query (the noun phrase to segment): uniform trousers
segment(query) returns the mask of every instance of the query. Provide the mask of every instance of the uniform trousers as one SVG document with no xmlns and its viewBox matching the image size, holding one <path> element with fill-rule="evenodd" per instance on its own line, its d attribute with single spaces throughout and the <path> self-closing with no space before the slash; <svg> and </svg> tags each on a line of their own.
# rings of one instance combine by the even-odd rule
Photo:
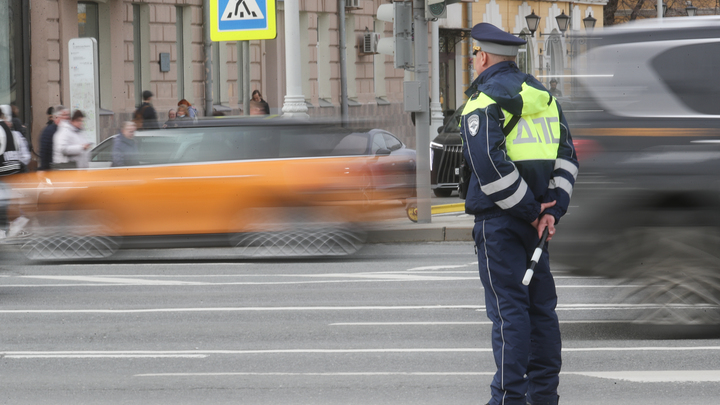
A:
<svg viewBox="0 0 720 405">
<path fill-rule="evenodd" d="M 548 252 L 544 251 L 537 265 L 530 286 L 523 286 L 522 280 L 539 239 L 535 228 L 528 223 L 509 215 L 476 221 L 473 232 L 478 254 L 479 273 L 484 289 L 487 316 L 492 322 L 492 345 L 497 371 L 491 384 L 491 405 L 558 405 L 557 390 L 561 365 L 561 340 L 558 320 L 556 312 L 557 298 L 554 280 L 550 272 Z"/>
</svg>

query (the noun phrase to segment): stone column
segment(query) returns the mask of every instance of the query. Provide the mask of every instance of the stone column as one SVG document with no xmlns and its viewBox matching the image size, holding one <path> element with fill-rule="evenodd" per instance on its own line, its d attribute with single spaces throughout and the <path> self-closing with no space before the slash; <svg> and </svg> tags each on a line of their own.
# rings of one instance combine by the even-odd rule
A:
<svg viewBox="0 0 720 405">
<path fill-rule="evenodd" d="M 308 110 L 302 90 L 302 80 L 301 69 L 297 66 L 301 59 L 300 39 L 299 8 L 299 1 L 284 1 L 284 8 L 285 36 L 286 90 L 282 111 L 284 117 L 308 117 Z"/>
</svg>

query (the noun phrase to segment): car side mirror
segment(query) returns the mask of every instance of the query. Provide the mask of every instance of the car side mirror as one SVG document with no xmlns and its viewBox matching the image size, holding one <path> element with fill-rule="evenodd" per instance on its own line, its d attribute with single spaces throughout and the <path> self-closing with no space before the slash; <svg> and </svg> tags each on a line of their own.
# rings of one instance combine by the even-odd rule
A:
<svg viewBox="0 0 720 405">
<path fill-rule="evenodd" d="M 389 149 L 381 148 L 376 151 L 376 156 L 381 156 L 390 155 L 391 153 L 391 151 Z"/>
<path fill-rule="evenodd" d="M 437 133 L 440 134 L 441 134 L 443 130 L 443 126 L 441 126 L 437 128 Z"/>
</svg>

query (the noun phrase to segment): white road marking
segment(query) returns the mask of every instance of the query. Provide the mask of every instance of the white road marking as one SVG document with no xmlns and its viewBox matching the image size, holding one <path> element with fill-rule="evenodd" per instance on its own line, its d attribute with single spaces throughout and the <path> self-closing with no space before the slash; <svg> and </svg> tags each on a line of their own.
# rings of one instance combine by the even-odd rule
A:
<svg viewBox="0 0 720 405">
<path fill-rule="evenodd" d="M 477 309 L 481 306 L 465 305 L 429 305 L 421 306 L 355 306 L 351 307 L 335 306 L 301 307 L 218 307 L 196 308 L 156 308 L 134 309 L 76 309 L 72 310 L 56 309 L 0 310 L 0 313 L 11 314 L 16 313 L 20 314 L 35 313 L 49 313 L 53 314 L 60 313 L 140 313 L 190 312 L 251 312 L 274 311 L 336 311 L 359 310 L 401 310 L 446 309 Z"/>
<path fill-rule="evenodd" d="M 303 372 L 292 373 L 288 372 L 269 372 L 265 373 L 259 372 L 219 372 L 215 373 L 169 373 L 137 374 L 133 377 L 189 377 L 193 376 L 204 377 L 227 376 L 326 376 L 333 377 L 356 376 L 445 376 L 493 376 L 496 372 L 327 372 L 323 373 Z"/>
<path fill-rule="evenodd" d="M 43 358 L 47 359 L 70 358 L 74 359 L 87 358 L 207 358 L 207 355 L 197 354 L 82 354 L 78 353 L 76 354 L 10 354 L 3 356 L 0 354 L 4 359 L 34 359 Z"/>
<path fill-rule="evenodd" d="M 333 377 L 345 377 L 349 376 L 358 377 L 399 376 L 493 376 L 496 372 L 323 372 L 231 372 L 211 372 L 207 373 L 159 373 L 137 374 L 133 377 L 215 377 L 238 376 L 273 377 L 301 377 L 310 376 Z M 564 376 L 572 375 L 637 382 L 641 383 L 656 382 L 676 383 L 681 382 L 720 382 L 720 370 L 670 370 L 648 371 L 641 371 L 582 372 L 560 372 Z"/>
<path fill-rule="evenodd" d="M 141 350 L 123 351 L 10 351 L 0 352 L 0 357 L 17 359 L 38 358 L 57 358 L 80 357 L 88 358 L 151 357 L 206 356 L 217 355 L 265 355 L 288 354 L 365 354 L 388 353 L 485 353 L 492 352 L 492 348 L 473 348 L 380 348 L 358 349 L 298 349 L 212 350 L 145 351 Z M 657 347 L 649 346 L 647 347 L 600 347 L 562 348 L 563 353 L 572 352 L 578 353 L 585 352 L 649 352 L 658 351 L 662 352 L 705 351 L 720 351 L 720 346 L 705 346 Z"/>
<path fill-rule="evenodd" d="M 417 268 L 404 271 L 348 273 L 308 274 L 280 274 L 204 275 L 134 275 L 130 276 L 114 275 L 41 275 L 13 276 L 13 278 L 22 279 L 60 281 L 72 281 L 76 283 L 64 283 L 20 284 L 4 283 L 0 288 L 9 288 L 84 287 L 111 286 L 217 286 L 244 285 L 286 285 L 379 282 L 416 282 L 439 281 L 456 281 L 479 280 L 474 271 L 438 271 L 438 275 L 430 275 L 433 271 L 423 271 Z M 263 278 L 296 278 L 301 280 L 292 281 L 185 281 L 186 278 L 203 278 L 201 277 L 214 278 L 248 278 L 252 277 Z M 580 288 L 635 288 L 639 285 L 629 284 L 574 284 L 566 285 L 558 284 L 557 289 Z M 457 274 L 471 274 L 466 278 Z M 311 281 L 302 280 L 307 278 L 315 279 Z M 167 280 L 172 277 L 177 280 Z"/>
<path fill-rule="evenodd" d="M 467 267 L 469 264 L 467 265 L 449 265 L 429 266 L 417 267 L 408 269 L 405 271 L 431 270 L 450 269 Z M 473 263 L 476 264 L 478 263 Z"/>
<path fill-rule="evenodd" d="M 452 322 L 448 321 L 446 322 L 366 322 L 344 323 L 332 323 L 328 326 L 434 326 L 457 325 L 492 325 L 492 322 L 486 321 Z M 633 321 L 625 321 L 621 320 L 617 321 L 607 320 L 587 320 L 565 321 L 560 320 L 559 324 L 608 324 L 631 323 Z"/>
<path fill-rule="evenodd" d="M 563 374 L 568 374 L 599 378 L 643 383 L 656 382 L 674 383 L 685 382 L 720 382 L 720 370 L 644 370 L 642 371 L 619 371 L 597 372 L 569 372 Z"/>
<path fill-rule="evenodd" d="M 125 278 L 98 276 L 20 276 L 23 278 L 36 279 L 51 280 L 78 281 L 94 283 L 105 283 L 125 285 L 205 285 L 206 283 L 191 282 L 185 281 L 141 279 L 137 278 Z"/>
<path fill-rule="evenodd" d="M 53 314 L 92 313 L 118 314 L 129 313 L 162 313 L 185 312 L 243 312 L 298 311 L 368 311 L 391 310 L 432 310 L 465 309 L 484 311 L 486 306 L 478 305 L 407 305 L 405 306 L 319 306 L 297 307 L 199 307 L 177 308 L 153 308 L 131 309 L 15 309 L 0 310 L 0 314 Z M 570 310 L 628 310 L 660 308 L 664 305 L 654 304 L 566 304 L 557 306 L 557 311 Z M 673 305 L 672 308 L 717 308 L 709 305 Z"/>
</svg>

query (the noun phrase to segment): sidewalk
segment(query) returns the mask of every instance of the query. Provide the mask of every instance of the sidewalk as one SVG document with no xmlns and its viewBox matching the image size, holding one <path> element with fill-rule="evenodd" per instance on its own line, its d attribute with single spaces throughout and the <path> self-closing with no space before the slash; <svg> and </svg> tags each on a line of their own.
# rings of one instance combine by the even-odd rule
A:
<svg viewBox="0 0 720 405">
<path fill-rule="evenodd" d="M 471 233 L 474 225 L 474 217 L 463 212 L 455 212 L 432 215 L 431 223 L 415 223 L 406 218 L 403 220 L 395 220 L 382 225 L 368 234 L 367 243 L 383 243 L 416 242 L 473 241 Z"/>
</svg>

